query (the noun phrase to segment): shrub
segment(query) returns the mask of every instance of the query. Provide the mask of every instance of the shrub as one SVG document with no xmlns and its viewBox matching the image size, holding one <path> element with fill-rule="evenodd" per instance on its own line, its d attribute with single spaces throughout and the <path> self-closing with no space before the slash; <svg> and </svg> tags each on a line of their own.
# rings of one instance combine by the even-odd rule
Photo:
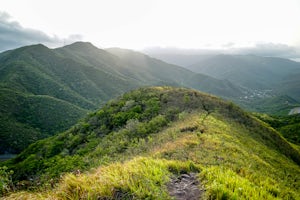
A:
<svg viewBox="0 0 300 200">
<path fill-rule="evenodd" d="M 7 170 L 9 169 L 5 166 L 1 167 L 0 168 L 0 195 L 6 194 L 7 193 L 13 188 L 12 177 L 11 177 L 13 173 L 13 171 L 11 170 Z"/>
</svg>

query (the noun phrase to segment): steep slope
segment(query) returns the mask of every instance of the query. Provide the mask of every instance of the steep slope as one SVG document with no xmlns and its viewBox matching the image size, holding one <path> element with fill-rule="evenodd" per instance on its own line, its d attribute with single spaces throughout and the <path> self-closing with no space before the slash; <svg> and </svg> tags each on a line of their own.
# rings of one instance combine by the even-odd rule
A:
<svg viewBox="0 0 300 200">
<path fill-rule="evenodd" d="M 300 63 L 286 59 L 269 57 L 263 57 L 251 55 L 217 55 L 215 56 L 211 56 L 187 67 L 189 69 L 196 72 L 201 73 L 220 79 L 225 79 L 236 85 L 239 85 L 246 89 L 243 97 L 238 100 L 235 99 L 236 102 L 245 108 L 250 108 L 258 112 L 265 111 L 272 114 L 282 114 L 286 115 L 288 107 L 277 101 L 284 96 L 288 96 L 299 102 L 300 100 L 299 80 L 300 72 Z"/>
<path fill-rule="evenodd" d="M 34 141 L 41 139 L 65 130 L 76 122 L 78 118 L 86 114 L 87 111 L 62 100 L 57 99 L 46 95 L 35 95 L 25 94 L 7 89 L 0 88 L 0 144 L 1 142 L 0 150 L 1 154 L 7 152 L 12 153 L 17 153 L 21 151 Z"/>
<path fill-rule="evenodd" d="M 14 171 L 14 180 L 31 179 L 25 183 L 26 187 L 38 187 L 34 184 L 44 183 L 44 189 L 48 185 L 51 189 L 34 193 L 24 192 L 18 192 L 7 197 L 7 199 L 25 198 L 38 199 L 48 198 L 57 199 L 116 199 L 120 198 L 135 199 L 171 199 L 167 186 L 172 177 L 180 176 L 192 172 L 197 174 L 198 180 L 205 199 L 296 199 L 300 197 L 299 191 L 300 155 L 279 133 L 269 126 L 243 111 L 233 104 L 197 91 L 179 88 L 163 87 L 153 87 L 135 90 L 107 103 L 103 108 L 87 116 L 84 120 L 67 131 L 51 138 L 46 139 L 33 144 L 18 156 L 4 164 Z M 60 177 L 63 172 L 74 172 L 65 175 L 56 186 L 53 181 Z M 90 170 L 86 174 L 81 171 Z"/>
<path fill-rule="evenodd" d="M 111 74 L 91 66 L 77 62 L 75 58 L 70 57 L 65 57 L 42 45 L 35 45 L 21 48 L 3 53 L 0 59 L 0 76 L 1 106 L 1 124 L 3 128 L 0 131 L 1 146 L 0 153 L 17 153 L 32 142 L 61 131 L 65 130 L 75 123 L 91 109 L 99 107 L 101 103 L 106 101 L 112 97 L 137 86 L 125 78 Z"/>
<path fill-rule="evenodd" d="M 300 66 L 299 62 L 295 62 L 287 59 L 271 57 L 264 57 L 252 55 L 242 55 L 216 54 L 216 52 L 202 51 L 204 52 L 189 50 L 185 51 L 178 49 L 151 49 L 145 52 L 154 57 L 168 62 L 182 66 L 197 73 L 201 73 L 223 80 L 228 80 L 235 85 L 241 86 L 245 90 L 243 97 L 239 99 L 231 99 L 235 102 L 247 109 L 251 108 L 258 112 L 262 110 L 266 110 L 271 111 L 267 107 L 259 106 L 258 102 L 265 105 L 269 103 L 271 98 L 280 98 L 287 95 L 293 98 L 299 102 L 300 100 L 299 82 L 300 70 Z M 272 114 L 284 113 L 286 115 L 286 109 L 279 110 L 277 109 Z M 273 105 L 274 109 L 277 106 L 282 107 L 279 103 L 278 105 Z"/>
<path fill-rule="evenodd" d="M 277 130 L 289 141 L 297 145 L 300 150 L 300 114 L 298 114 L 287 116 L 270 116 L 266 114 L 260 114 L 256 113 L 255 115 L 260 119 L 271 125 L 271 126 Z"/>
<path fill-rule="evenodd" d="M 168 83 L 174 86 L 182 86 L 192 88 L 227 98 L 235 98 L 239 97 L 243 95 L 242 88 L 227 81 L 217 79 L 201 74 L 194 73 L 181 67 L 163 62 L 163 61 L 152 58 L 144 54 L 137 52 L 129 50 L 116 48 L 110 48 L 105 50 L 119 57 L 122 61 L 122 62 L 127 64 L 126 71 L 131 72 L 131 76 L 135 77 L 141 81 L 152 80 L 151 85 L 164 85 Z"/>
<path fill-rule="evenodd" d="M 95 70 L 85 76 L 92 81 L 94 88 L 95 86 L 95 91 L 91 91 L 88 95 L 93 96 L 93 101 L 99 101 L 99 97 L 102 101 L 106 101 L 113 97 L 138 86 L 144 85 L 140 82 L 139 82 L 123 73 L 123 70 L 125 63 L 123 63 L 115 56 L 105 51 L 94 46 L 90 43 L 86 42 L 77 42 L 70 45 L 60 48 L 53 50 L 58 54 L 73 60 L 82 65 L 91 67 Z M 86 91 L 90 91 L 87 88 Z"/>
<path fill-rule="evenodd" d="M 151 80 L 158 82 L 170 82 L 176 84 L 182 84 L 184 78 L 192 73 L 185 69 L 174 65 L 172 65 L 150 57 L 141 53 L 130 50 L 117 48 L 112 48 L 108 49 L 105 49 L 109 52 L 119 57 L 126 65 L 126 71 L 131 72 L 131 76 L 137 77 L 140 81 Z"/>
<path fill-rule="evenodd" d="M 296 73 L 292 73 L 289 75 L 284 77 L 277 86 L 277 89 L 279 93 L 284 94 L 288 94 L 292 97 L 300 101 L 300 94 L 299 90 L 300 82 L 300 72 L 294 72 Z"/>
<path fill-rule="evenodd" d="M 245 107 L 250 111 L 255 112 L 265 113 L 273 115 L 287 116 L 291 109 L 300 106 L 300 103 L 293 98 L 287 95 L 277 95 L 279 96 L 275 96 L 266 98 L 255 99 L 249 102 L 250 101 L 243 101 L 241 104 Z"/>
<path fill-rule="evenodd" d="M 206 74 L 213 77 L 220 79 L 226 79 L 231 81 L 232 83 L 239 84 L 248 88 L 257 89 L 272 89 L 276 91 L 278 86 L 279 87 L 283 80 L 289 80 L 287 77 L 296 73 L 300 73 L 300 64 L 296 62 L 289 60 L 280 58 L 264 57 L 249 55 L 216 55 L 203 60 L 187 67 L 189 69 L 196 72 Z M 289 84 L 284 84 L 287 86 L 283 92 L 293 97 L 295 95 L 288 91 Z M 293 84 L 290 86 L 294 88 Z"/>
<path fill-rule="evenodd" d="M 28 46 L 2 53 L 0 57 L 0 87 L 3 98 L 11 98 L 11 101 L 4 100 L 3 107 L 14 107 L 14 104 L 20 104 L 18 114 L 13 114 L 10 110 L 4 109 L 1 115 L 1 119 L 2 125 L 5 129 L 0 130 L 1 141 L 5 144 L 0 149 L 0 153 L 9 152 L 19 152 L 21 148 L 15 146 L 11 141 L 14 137 L 14 124 L 18 124 L 20 135 L 23 129 L 29 135 L 31 131 L 34 138 L 39 139 L 44 137 L 69 128 L 71 124 L 73 124 L 89 110 L 98 108 L 110 99 L 130 90 L 141 86 L 162 85 L 186 86 L 191 87 L 229 98 L 235 98 L 241 95 L 240 88 L 228 82 L 215 79 L 207 76 L 194 73 L 177 66 L 168 64 L 133 51 L 117 49 L 108 51 L 114 52 L 114 54 L 98 48 L 87 42 L 79 42 L 57 49 L 50 49 L 42 45 L 36 45 Z M 38 105 L 52 105 L 47 115 L 47 120 L 41 120 L 40 114 L 39 106 L 33 106 L 25 102 L 28 96 L 32 98 L 40 99 L 31 102 L 39 102 Z M 56 121 L 59 125 L 51 123 Z M 24 145 L 30 143 L 24 141 Z M 64 115 L 66 111 L 69 115 Z M 62 116 L 67 117 L 62 120 Z M 22 137 L 25 141 L 27 137 Z M 14 92 L 19 95 L 13 95 Z M 61 109 L 64 107 L 69 109 Z"/>
<path fill-rule="evenodd" d="M 184 67 L 187 67 L 215 55 L 220 54 L 220 53 L 221 52 L 212 50 L 213 51 L 203 50 L 184 49 L 166 48 L 147 48 L 143 50 L 144 53 L 152 57 L 165 61 L 165 62 Z"/>
<path fill-rule="evenodd" d="M 1 86 L 7 88 L 25 93 L 41 95 L 49 95 L 81 106 L 87 108 L 93 108 L 93 103 L 88 101 L 68 87 L 64 83 L 65 79 L 72 70 L 67 68 L 73 67 L 74 63 L 68 63 L 68 60 L 59 57 L 49 49 L 42 45 L 34 45 L 32 46 L 23 47 L 12 51 L 1 59 L 1 73 L 0 78 Z M 76 65 L 74 67 L 76 70 Z"/>
</svg>

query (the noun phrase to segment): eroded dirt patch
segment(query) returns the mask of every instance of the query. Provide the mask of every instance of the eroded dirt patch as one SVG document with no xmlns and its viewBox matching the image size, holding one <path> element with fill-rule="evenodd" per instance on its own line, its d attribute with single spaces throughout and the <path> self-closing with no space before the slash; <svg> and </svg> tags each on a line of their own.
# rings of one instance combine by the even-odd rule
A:
<svg viewBox="0 0 300 200">
<path fill-rule="evenodd" d="M 201 199 L 202 196 L 204 191 L 200 189 L 200 183 L 197 178 L 196 173 L 189 173 L 187 174 L 181 174 L 180 176 L 176 177 L 172 177 L 170 182 L 169 182 L 167 186 L 170 196 L 174 197 L 177 200 L 197 200 Z"/>
</svg>

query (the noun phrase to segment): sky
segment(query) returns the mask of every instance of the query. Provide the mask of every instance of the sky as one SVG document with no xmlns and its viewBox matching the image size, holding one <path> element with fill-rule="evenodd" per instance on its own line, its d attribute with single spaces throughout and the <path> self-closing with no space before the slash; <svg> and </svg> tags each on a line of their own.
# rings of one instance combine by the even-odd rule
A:
<svg viewBox="0 0 300 200">
<path fill-rule="evenodd" d="M 138 50 L 151 47 L 169 48 L 173 47 L 187 49 L 193 49 L 252 50 L 257 52 L 271 50 L 295 56 L 299 55 L 300 39 L 300 0 L 168 0 L 49 0 L 28 0 L 24 1 L 16 0 L 0 0 L 0 51 L 15 48 L 20 46 L 41 43 L 53 48 L 65 45 L 77 41 L 88 41 L 101 48 L 118 47 Z"/>
</svg>

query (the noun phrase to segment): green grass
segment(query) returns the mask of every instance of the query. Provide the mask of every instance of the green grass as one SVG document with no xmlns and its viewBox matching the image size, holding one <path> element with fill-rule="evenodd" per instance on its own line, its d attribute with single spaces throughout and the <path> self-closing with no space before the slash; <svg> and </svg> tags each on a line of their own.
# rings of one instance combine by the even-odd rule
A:
<svg viewBox="0 0 300 200">
<path fill-rule="evenodd" d="M 170 199 L 166 189 L 166 185 L 172 174 L 186 173 L 191 171 L 197 172 L 201 184 L 200 187 L 205 189 L 204 199 L 300 199 L 300 184 L 299 180 L 300 168 L 300 153 L 273 129 L 240 109 L 231 103 L 224 102 L 219 99 L 191 90 L 166 87 L 155 87 L 136 90 L 110 102 L 100 110 L 91 114 L 83 121 L 68 131 L 59 135 L 34 144 L 16 158 L 5 163 L 15 171 L 14 177 L 20 180 L 28 175 L 44 185 L 38 188 L 33 181 L 29 187 L 37 192 L 18 192 L 10 195 L 6 198 L 41 199 L 49 198 L 58 199 L 80 199 L 111 198 L 121 195 L 129 199 Z M 79 176 L 73 174 L 78 170 L 82 172 Z M 59 178 L 61 174 L 65 174 L 63 178 Z"/>
<path fill-rule="evenodd" d="M 299 106 L 300 104 L 298 101 L 287 95 L 278 95 L 280 96 L 271 97 L 260 99 L 256 99 L 248 101 L 244 101 L 242 100 L 238 103 L 246 109 L 250 111 L 255 112 L 263 113 L 271 115 L 280 116 L 284 117 L 287 116 L 291 109 L 292 109 Z"/>
<path fill-rule="evenodd" d="M 259 185 L 255 184 L 248 179 L 240 176 L 235 172 L 229 169 L 225 169 L 218 167 L 211 167 L 206 169 L 201 173 L 202 179 L 206 185 L 208 189 L 206 196 L 209 199 L 277 199 L 281 199 L 285 197 L 276 197 L 280 194 L 280 189 L 274 180 L 268 179 L 263 183 Z"/>
<path fill-rule="evenodd" d="M 178 175 L 183 171 L 187 173 L 193 171 L 199 171 L 199 167 L 195 166 L 192 162 L 183 162 L 160 159 L 155 159 L 147 157 L 137 157 L 133 159 L 122 163 L 120 162 L 97 168 L 90 171 L 91 172 L 76 175 L 72 174 L 67 174 L 60 182 L 55 190 L 39 193 L 20 192 L 12 195 L 7 198 L 8 199 L 22 198 L 23 199 L 38 199 L 42 198 L 61 199 L 141 199 L 172 199 L 168 194 L 166 185 L 170 179 L 172 174 Z"/>
<path fill-rule="evenodd" d="M 179 122 L 176 126 L 162 132 L 159 139 L 153 137 L 152 141 L 160 140 L 160 144 L 154 142 L 153 147 L 151 144 L 144 144 L 150 148 L 153 148 L 152 152 L 156 158 L 177 159 L 184 161 L 188 160 L 200 165 L 203 171 L 200 174 L 202 182 L 205 186 L 206 190 L 206 199 L 273 199 L 277 198 L 282 199 L 299 199 L 299 165 L 288 159 L 277 149 L 266 146 L 260 138 L 251 136 L 253 133 L 243 126 L 234 122 L 229 122 L 217 115 L 213 115 L 206 118 L 204 123 L 205 131 L 201 134 L 201 126 L 203 115 L 194 114 L 187 116 L 186 120 Z M 180 131 L 181 127 L 194 126 L 195 122 L 200 127 L 197 131 L 182 133 Z M 263 134 L 259 127 L 256 132 Z"/>
<path fill-rule="evenodd" d="M 287 116 L 271 116 L 264 114 L 255 113 L 254 115 L 263 121 L 269 124 L 275 129 L 279 131 L 288 141 L 297 145 L 300 145 L 300 116 L 299 114 Z"/>
</svg>

